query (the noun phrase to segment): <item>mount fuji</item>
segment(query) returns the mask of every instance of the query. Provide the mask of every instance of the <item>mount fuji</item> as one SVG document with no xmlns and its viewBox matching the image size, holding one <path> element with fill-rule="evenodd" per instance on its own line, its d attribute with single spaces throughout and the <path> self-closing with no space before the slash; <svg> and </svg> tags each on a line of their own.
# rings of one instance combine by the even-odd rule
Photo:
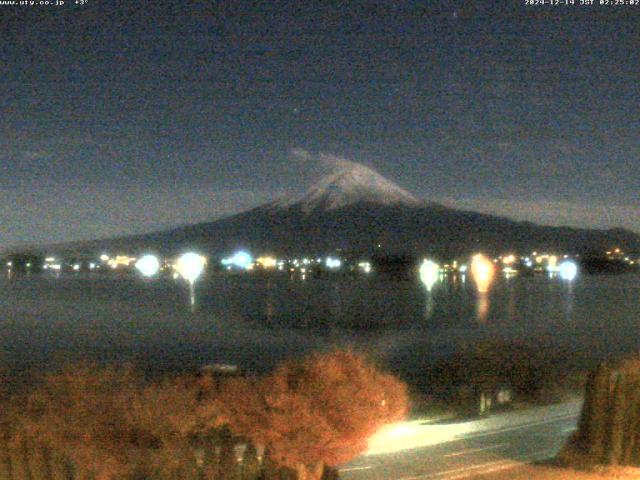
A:
<svg viewBox="0 0 640 480">
<path fill-rule="evenodd" d="M 335 157 L 321 156 L 320 160 L 331 164 L 332 171 L 299 197 L 280 199 L 244 212 L 210 222 L 196 224 L 144 235 L 66 245 L 68 249 L 85 251 L 98 249 L 123 250 L 134 253 L 153 250 L 170 255 L 191 248 L 211 254 L 226 254 L 238 248 L 248 249 L 257 254 L 269 252 L 277 254 L 319 254 L 340 251 L 356 254 L 404 254 L 413 255 L 429 253 L 447 258 L 480 250 L 490 253 L 509 251 L 523 252 L 553 250 L 576 253 L 605 250 L 615 245 L 626 250 L 640 251 L 640 236 L 624 229 L 600 230 L 543 226 L 475 212 L 457 210 L 420 199 L 366 166 Z"/>
<path fill-rule="evenodd" d="M 356 204 L 373 204 L 383 206 L 399 206 L 418 207 L 422 202 L 405 190 L 373 170 L 363 165 L 355 163 L 347 164 L 343 167 L 321 179 L 316 185 L 311 188 L 299 199 L 290 205 L 308 213 L 312 212 L 337 210 Z M 282 206 L 288 206 L 282 200 L 278 204 Z"/>
</svg>

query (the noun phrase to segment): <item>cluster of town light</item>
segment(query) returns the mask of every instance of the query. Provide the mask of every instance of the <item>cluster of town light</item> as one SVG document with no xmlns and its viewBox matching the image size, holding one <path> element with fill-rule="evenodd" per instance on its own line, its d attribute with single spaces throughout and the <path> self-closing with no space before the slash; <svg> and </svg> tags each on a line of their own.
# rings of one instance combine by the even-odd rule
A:
<svg viewBox="0 0 640 480">
<path fill-rule="evenodd" d="M 562 262 L 557 255 L 532 253 L 532 256 L 517 257 L 513 254 L 498 257 L 492 261 L 481 254 L 473 255 L 470 265 L 458 265 L 457 260 L 450 264 L 440 265 L 433 260 L 425 259 L 419 267 L 420 279 L 429 292 L 444 273 L 458 272 L 464 279 L 468 269 L 479 293 L 487 293 L 497 270 L 497 263 L 501 262 L 502 266 L 501 270 L 508 278 L 518 272 L 517 263 L 539 271 L 543 269 L 551 275 L 557 274 L 564 281 L 574 281 L 579 271 L 577 264 L 564 255 Z M 329 256 L 322 258 L 306 258 L 289 260 L 277 259 L 271 256 L 261 256 L 255 259 L 247 251 L 241 250 L 222 260 L 222 264 L 229 270 L 236 268 L 243 270 L 251 270 L 255 267 L 265 270 L 294 271 L 299 270 L 304 279 L 310 268 L 314 268 L 312 264 L 321 265 L 330 270 L 340 270 L 344 265 L 340 258 Z M 157 256 L 147 254 L 137 259 L 127 255 L 119 255 L 111 257 L 105 253 L 100 256 L 102 263 L 114 269 L 133 266 L 143 275 L 147 277 L 155 276 L 163 267 Z M 206 260 L 198 254 L 188 253 L 179 258 L 173 266 L 175 279 L 181 277 L 189 282 L 191 287 L 204 268 Z M 43 269 L 56 271 L 62 269 L 62 263 L 54 257 L 46 257 Z M 355 264 L 353 268 L 367 275 L 372 272 L 371 262 L 362 261 Z M 79 272 L 84 264 L 75 263 L 70 266 L 73 271 Z M 99 264 L 91 261 L 88 265 L 89 270 L 100 268 Z M 609 254 L 623 257 L 619 249 Z M 11 272 L 12 262 L 8 261 L 7 265 Z M 28 262 L 27 269 L 32 265 Z"/>
<path fill-rule="evenodd" d="M 614 260 L 623 261 L 630 265 L 635 265 L 640 262 L 640 258 L 637 258 L 637 260 L 632 259 L 629 255 L 624 252 L 619 248 L 614 249 L 606 252 L 606 255 L 609 260 Z"/>
<path fill-rule="evenodd" d="M 352 266 L 338 257 L 330 256 L 313 258 L 308 257 L 289 259 L 278 259 L 272 256 L 264 255 L 254 259 L 248 251 L 240 250 L 225 258 L 221 262 L 227 269 L 252 270 L 256 268 L 262 270 L 274 270 L 306 273 L 315 268 L 323 267 L 329 270 L 338 270 L 347 269 L 367 274 L 373 271 L 371 263 L 367 261 L 354 262 Z M 519 257 L 512 253 L 492 259 L 495 266 L 492 270 L 488 265 L 489 260 L 476 264 L 474 278 L 484 284 L 482 277 L 487 275 L 490 271 L 503 273 L 508 277 L 520 273 L 522 266 L 537 272 L 544 271 L 568 280 L 574 279 L 578 271 L 577 265 L 569 259 L 569 255 L 540 254 L 534 251 L 530 256 Z M 43 270 L 62 270 L 68 267 L 75 271 L 100 269 L 107 266 L 114 270 L 122 268 L 128 269 L 134 266 L 144 275 L 153 276 L 156 272 L 155 261 L 147 255 L 141 258 L 122 254 L 111 257 L 105 253 L 99 256 L 101 263 L 84 261 L 67 264 L 51 256 L 44 259 Z M 438 275 L 428 275 L 438 270 L 440 274 L 458 273 L 463 274 L 467 273 L 468 267 L 455 261 L 441 265 L 431 261 L 421 266 L 421 278 L 425 278 L 432 287 Z M 618 249 L 606 252 L 610 258 L 629 260 L 630 264 L 636 263 Z M 162 270 L 169 265 L 158 262 L 158 270 Z M 11 261 L 6 266 L 11 270 Z M 174 273 L 175 279 L 181 275 Z M 31 262 L 25 266 L 31 268 Z"/>
<path fill-rule="evenodd" d="M 44 262 L 42 265 L 42 270 L 50 270 L 54 272 L 59 273 L 63 268 L 63 263 L 61 263 L 61 260 L 53 256 L 48 256 L 50 257 L 45 257 Z M 87 264 L 89 265 L 77 262 L 75 262 L 70 265 L 70 268 L 75 272 L 80 272 L 83 266 L 88 267 L 89 271 L 94 271 L 100 267 L 94 262 L 90 262 Z M 25 266 L 28 268 L 32 267 L 32 263 L 28 262 Z"/>
<path fill-rule="evenodd" d="M 249 269 L 253 265 L 254 261 L 252 257 L 248 252 L 244 251 L 240 251 L 229 257 L 222 260 L 222 264 L 230 268 L 234 266 L 243 269 Z"/>
<path fill-rule="evenodd" d="M 371 273 L 372 269 L 371 264 L 370 262 L 360 262 L 357 267 L 365 273 Z"/>
<path fill-rule="evenodd" d="M 311 258 L 307 257 L 288 259 L 277 259 L 272 256 L 261 256 L 253 260 L 247 252 L 237 252 L 230 257 L 223 259 L 221 263 L 229 270 L 233 268 L 237 268 L 241 270 L 252 270 L 256 267 L 262 270 L 273 270 L 295 272 L 297 271 L 302 274 L 302 279 L 306 278 L 306 274 L 315 269 L 321 266 L 329 270 L 338 271 L 346 266 L 343 260 L 333 256 Z M 354 264 L 351 268 L 365 274 L 369 274 L 373 271 L 371 262 L 367 261 L 360 261 Z"/>
<path fill-rule="evenodd" d="M 272 269 L 276 268 L 277 264 L 277 259 L 273 257 L 269 256 L 261 256 L 256 259 L 256 263 L 265 269 Z"/>
<path fill-rule="evenodd" d="M 326 257 L 325 264 L 327 268 L 332 269 L 337 269 L 341 267 L 342 263 L 343 262 L 339 259 L 330 257 Z"/>
<path fill-rule="evenodd" d="M 476 254 L 471 258 L 470 269 L 471 277 L 474 281 L 478 292 L 483 294 L 488 292 L 493 281 L 496 271 L 496 266 L 493 264 L 498 261 L 497 259 L 493 262 L 482 254 Z M 557 256 L 537 256 L 536 261 L 539 265 L 543 260 L 547 261 L 547 271 L 551 274 L 557 273 L 564 281 L 573 281 L 576 277 L 578 273 L 578 267 L 576 262 L 567 259 L 559 263 Z M 424 259 L 419 269 L 420 278 L 425 287 L 430 292 L 439 279 L 442 272 L 446 270 L 437 263 L 429 259 Z M 502 270 L 507 277 L 519 271 L 510 266 L 516 262 L 516 258 L 513 254 L 502 258 L 502 262 L 505 266 Z M 461 265 L 457 267 L 457 271 L 464 275 L 467 271 L 467 265 Z M 524 261 L 525 265 L 532 265 L 531 259 L 525 258 Z"/>
<path fill-rule="evenodd" d="M 62 269 L 62 265 L 58 262 L 56 258 L 51 256 L 45 258 L 45 262 L 42 269 L 47 270 L 59 271 Z"/>
<path fill-rule="evenodd" d="M 307 258 L 288 260 L 279 260 L 272 256 L 265 255 L 255 258 L 247 251 L 241 250 L 221 260 L 221 264 L 228 270 L 236 269 L 241 270 L 252 270 L 256 267 L 265 270 L 277 270 L 282 271 L 286 269 L 293 272 L 297 269 L 302 273 L 306 273 L 314 264 L 321 265 L 330 270 L 338 270 L 345 266 L 342 259 L 330 256 L 323 258 Z M 99 258 L 106 264 L 113 268 L 135 266 L 137 270 L 145 276 L 155 276 L 162 268 L 160 260 L 153 255 L 145 255 L 138 259 L 124 255 L 110 258 L 106 253 Z M 372 272 L 372 264 L 367 261 L 361 261 L 354 266 L 360 271 L 367 274 Z M 178 271 L 178 264 L 174 264 L 174 279 L 182 276 Z"/>
<path fill-rule="evenodd" d="M 254 265 L 258 265 L 265 269 L 283 269 L 285 261 L 278 261 L 275 257 L 263 256 L 255 260 L 248 252 L 240 251 L 230 257 L 223 259 L 222 264 L 229 267 L 234 266 L 244 269 L 251 269 Z M 495 265 L 482 254 L 477 254 L 472 257 L 471 266 L 471 274 L 480 292 L 486 292 L 495 274 Z M 194 253 L 187 253 L 178 259 L 174 267 L 176 271 L 176 276 L 180 276 L 187 280 L 199 276 L 206 262 L 202 256 Z M 540 264 L 543 260 L 547 260 L 547 271 L 558 274 L 564 280 L 572 281 L 577 276 L 578 270 L 577 264 L 571 260 L 565 260 L 558 265 L 556 256 L 550 255 L 536 256 L 536 263 Z M 421 279 L 429 291 L 437 281 L 442 270 L 441 266 L 432 260 L 425 259 L 419 269 Z M 144 276 L 153 276 L 157 274 L 161 267 L 159 259 L 153 255 L 144 255 L 135 262 L 135 266 Z M 114 268 L 121 265 L 127 266 L 136 258 L 125 256 L 110 258 L 104 253 L 100 258 Z M 324 263 L 328 269 L 339 269 L 342 265 L 342 261 L 338 258 L 326 257 Z M 510 267 L 515 261 L 515 255 L 510 255 L 503 258 L 502 262 L 508 266 L 503 269 L 503 273 L 518 272 Z M 372 271 L 370 262 L 360 262 L 357 266 L 362 272 L 369 273 Z M 453 262 L 459 273 L 465 274 L 468 270 L 466 265 L 459 265 Z M 529 258 L 525 256 L 524 261 L 527 266 L 533 264 Z M 305 258 L 302 262 L 306 265 L 311 264 L 310 260 Z M 294 265 L 301 266 L 299 260 L 294 260 Z M 80 265 L 74 265 L 74 269 L 78 270 Z M 92 263 L 91 267 L 95 268 L 96 264 Z M 45 260 L 53 260 L 52 257 Z M 320 262 L 319 258 L 315 261 Z"/>
</svg>

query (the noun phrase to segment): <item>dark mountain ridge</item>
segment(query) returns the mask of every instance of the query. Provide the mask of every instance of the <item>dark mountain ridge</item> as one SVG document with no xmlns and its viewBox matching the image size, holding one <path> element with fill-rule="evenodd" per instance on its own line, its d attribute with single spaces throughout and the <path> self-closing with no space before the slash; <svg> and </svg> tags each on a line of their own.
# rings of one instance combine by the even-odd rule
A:
<svg viewBox="0 0 640 480">
<path fill-rule="evenodd" d="M 376 253 L 417 255 L 428 253 L 448 258 L 481 250 L 490 253 L 516 252 L 527 253 L 533 250 L 586 254 L 618 247 L 628 251 L 640 251 L 640 236 L 630 231 L 618 228 L 605 230 L 545 226 L 511 220 L 503 217 L 453 209 L 434 203 L 420 200 L 374 171 L 362 165 L 344 161 L 337 171 L 327 176 L 297 199 L 280 199 L 244 212 L 214 221 L 184 226 L 165 231 L 119 238 L 65 244 L 46 247 L 59 251 L 94 252 L 98 250 L 121 251 L 137 254 L 148 250 L 164 254 L 175 254 L 188 249 L 194 249 L 214 255 L 228 253 L 239 248 L 248 249 L 257 254 L 269 252 L 282 255 L 317 254 L 339 251 L 356 254 L 372 254 Z"/>
</svg>

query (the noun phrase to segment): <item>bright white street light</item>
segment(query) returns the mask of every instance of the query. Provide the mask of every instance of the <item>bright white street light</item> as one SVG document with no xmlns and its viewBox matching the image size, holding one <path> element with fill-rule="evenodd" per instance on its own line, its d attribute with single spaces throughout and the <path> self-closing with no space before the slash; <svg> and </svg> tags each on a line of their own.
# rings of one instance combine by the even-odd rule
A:
<svg viewBox="0 0 640 480">
<path fill-rule="evenodd" d="M 578 268 L 575 262 L 567 260 L 561 263 L 558 268 L 560 276 L 563 280 L 570 281 L 574 280 L 578 272 Z"/>
<path fill-rule="evenodd" d="M 426 287 L 428 291 L 431 291 L 432 287 L 438 281 L 439 273 L 439 265 L 431 260 L 425 259 L 421 265 L 419 271 L 421 280 Z"/>
<path fill-rule="evenodd" d="M 191 252 L 182 255 L 178 260 L 176 264 L 176 270 L 184 279 L 191 283 L 195 282 L 202 273 L 206 264 L 206 258 L 198 254 Z"/>
<path fill-rule="evenodd" d="M 236 266 L 245 269 L 249 269 L 253 262 L 253 257 L 248 252 L 244 251 L 238 251 L 232 256 L 228 258 L 222 259 L 222 264 L 226 266 Z"/>
<path fill-rule="evenodd" d="M 191 252 L 183 254 L 178 260 L 175 267 L 178 274 L 188 282 L 190 287 L 190 297 L 192 308 L 195 304 L 195 295 L 194 286 L 195 282 L 203 272 L 206 264 L 206 258 L 201 255 Z"/>
<path fill-rule="evenodd" d="M 325 264 L 327 268 L 333 269 L 337 269 L 341 267 L 342 263 L 340 259 L 330 257 L 326 257 Z"/>
<path fill-rule="evenodd" d="M 135 266 L 144 276 L 149 277 L 153 276 L 157 274 L 160 268 L 160 263 L 158 258 L 154 255 L 143 255 L 136 263 Z"/>
</svg>

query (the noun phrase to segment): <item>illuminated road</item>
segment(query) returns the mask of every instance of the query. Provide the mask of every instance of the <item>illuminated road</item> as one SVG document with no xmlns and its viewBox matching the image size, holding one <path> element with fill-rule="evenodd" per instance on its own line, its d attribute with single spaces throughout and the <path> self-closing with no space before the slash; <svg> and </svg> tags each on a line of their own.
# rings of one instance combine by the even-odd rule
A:
<svg viewBox="0 0 640 480">
<path fill-rule="evenodd" d="M 567 438 L 575 429 L 582 402 L 576 401 L 551 406 L 531 409 L 526 411 L 497 414 L 482 420 L 444 425 L 432 425 L 409 422 L 389 429 L 373 439 L 369 453 L 359 457 L 340 469 L 340 477 L 345 480 L 394 480 L 463 479 L 476 475 L 514 468 L 522 464 L 549 458 L 555 455 Z"/>
</svg>

